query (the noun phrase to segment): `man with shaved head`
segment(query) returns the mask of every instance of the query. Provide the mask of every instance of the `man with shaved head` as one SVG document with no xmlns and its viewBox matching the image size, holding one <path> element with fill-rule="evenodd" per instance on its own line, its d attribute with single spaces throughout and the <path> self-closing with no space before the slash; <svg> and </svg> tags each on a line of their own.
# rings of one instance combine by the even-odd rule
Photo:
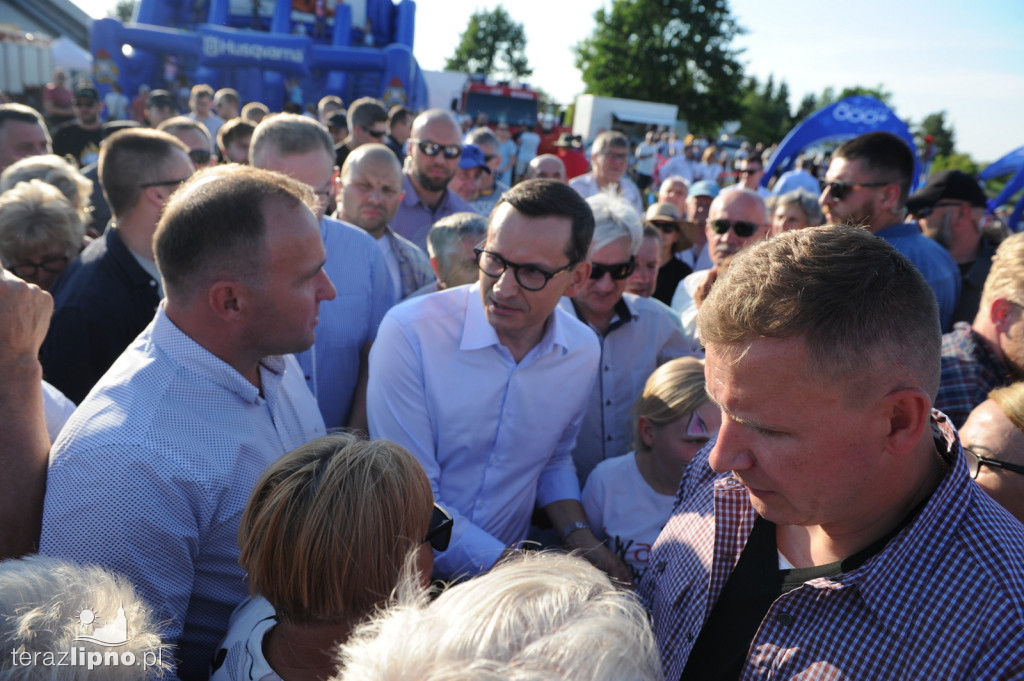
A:
<svg viewBox="0 0 1024 681">
<path fill-rule="evenodd" d="M 409 156 L 403 180 L 404 195 L 397 214 L 391 222 L 391 228 L 421 248 L 425 248 L 427 235 L 434 222 L 453 213 L 466 211 L 475 212 L 467 202 L 450 190 L 448 186 L 455 174 L 462 151 L 461 136 L 461 127 L 450 113 L 442 109 L 430 109 L 417 116 L 413 123 L 411 136 L 408 140 Z"/>
<path fill-rule="evenodd" d="M 359 146 L 349 153 L 341 172 L 341 197 L 340 218 L 361 228 L 374 238 L 384 258 L 396 297 L 401 300 L 435 280 L 427 254 L 419 247 L 391 230 L 388 223 L 395 216 L 403 196 L 401 166 L 391 149 L 383 144 L 372 143 Z"/>
<path fill-rule="evenodd" d="M 723 192 L 711 203 L 705 228 L 708 250 L 713 266 L 710 270 L 699 270 L 687 276 L 680 282 L 672 299 L 672 308 L 681 314 L 684 332 L 698 346 L 696 323 L 698 307 L 697 301 L 703 297 L 734 255 L 748 246 L 767 237 L 769 226 L 764 200 L 756 193 L 745 189 L 738 189 L 728 192 Z"/>
<path fill-rule="evenodd" d="M 526 175 L 526 179 L 553 179 L 564 183 L 567 181 L 565 165 L 557 156 L 550 154 L 543 154 L 532 159 L 527 166 Z"/>
</svg>

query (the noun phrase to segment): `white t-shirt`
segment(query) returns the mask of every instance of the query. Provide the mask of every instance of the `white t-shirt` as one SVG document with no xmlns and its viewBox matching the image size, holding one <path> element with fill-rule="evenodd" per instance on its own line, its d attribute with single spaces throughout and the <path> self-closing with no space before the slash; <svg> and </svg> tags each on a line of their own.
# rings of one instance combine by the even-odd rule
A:
<svg viewBox="0 0 1024 681">
<path fill-rule="evenodd" d="M 647 568 L 651 548 L 671 514 L 675 499 L 673 495 L 663 495 L 651 488 L 643 478 L 637 464 L 635 451 L 624 455 L 607 459 L 596 466 L 588 478 L 582 494 L 582 500 L 589 524 L 597 537 L 606 541 L 607 547 L 630 566 L 635 584 Z"/>
<path fill-rule="evenodd" d="M 214 656 L 214 660 L 221 663 L 210 677 L 210 681 L 234 681 L 238 679 L 249 679 L 253 681 L 282 681 L 263 656 L 263 639 L 267 632 L 277 624 L 276 614 L 272 605 L 262 597 L 254 596 L 242 602 L 231 615 L 228 631 L 224 639 Z"/>
</svg>

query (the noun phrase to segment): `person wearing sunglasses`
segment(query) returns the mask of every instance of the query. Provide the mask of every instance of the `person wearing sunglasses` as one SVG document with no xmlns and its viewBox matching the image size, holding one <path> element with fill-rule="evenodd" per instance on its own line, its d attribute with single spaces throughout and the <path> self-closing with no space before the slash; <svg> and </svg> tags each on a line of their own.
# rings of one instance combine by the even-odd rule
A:
<svg viewBox="0 0 1024 681">
<path fill-rule="evenodd" d="M 760 195 L 745 189 L 722 191 L 711 203 L 705 228 L 708 250 L 713 266 L 710 270 L 698 270 L 688 275 L 678 284 L 670 306 L 680 314 L 684 332 L 695 348 L 700 346 L 696 323 L 698 308 L 698 298 L 703 299 L 721 271 L 735 254 L 768 236 L 770 224 L 767 219 L 765 202 Z"/>
<path fill-rule="evenodd" d="M 606 131 L 598 134 L 593 143 L 591 158 L 591 172 L 570 180 L 569 185 L 586 198 L 593 196 L 602 191 L 611 191 L 625 197 L 639 214 L 643 214 L 644 206 L 640 190 L 626 173 L 629 166 L 630 152 L 629 140 L 623 133 L 616 131 Z"/>
<path fill-rule="evenodd" d="M 470 204 L 452 191 L 449 185 L 455 174 L 462 152 L 462 129 L 450 112 L 438 108 L 425 111 L 414 119 L 411 136 L 407 141 L 409 152 L 406 162 L 403 180 L 404 196 L 397 213 L 391 224 L 393 230 L 425 250 L 427 234 L 437 220 L 457 212 L 476 212 Z"/>
<path fill-rule="evenodd" d="M 671 359 L 691 354 L 691 345 L 684 337 L 678 318 L 669 309 L 656 301 L 625 292 L 628 281 L 636 266 L 636 254 L 642 243 L 642 218 L 624 198 L 603 192 L 587 199 L 595 218 L 594 234 L 588 257 L 591 273 L 573 297 L 560 302 L 563 309 L 573 313 L 601 339 L 600 369 L 590 396 L 573 454 L 573 459 L 582 490 L 591 471 L 603 460 L 629 453 L 632 441 L 631 405 L 642 392 L 646 379 L 658 366 Z"/>
<path fill-rule="evenodd" d="M 574 296 L 588 280 L 591 269 L 587 256 L 594 230 L 594 215 L 587 203 L 567 185 L 550 180 L 527 180 L 506 191 L 490 215 L 487 236 L 475 249 L 479 282 L 408 300 L 388 310 L 371 351 L 367 401 L 371 437 L 392 440 L 409 450 L 423 464 L 440 504 L 452 513 L 456 524 L 451 546 L 445 554 L 435 554 L 435 576 L 446 579 L 478 574 L 490 568 L 505 552 L 526 539 L 535 507 L 543 508 L 563 546 L 584 551 L 586 558 L 627 583 L 630 576 L 625 564 L 597 541 L 585 520 L 572 452 L 598 367 L 600 351 L 597 335 L 558 305 L 563 296 Z"/>
<path fill-rule="evenodd" d="M 204 125 L 186 116 L 176 116 L 158 124 L 157 129 L 173 136 L 180 140 L 188 149 L 188 154 L 195 172 L 216 164 L 216 159 L 211 152 L 211 142 L 210 133 Z"/>
<path fill-rule="evenodd" d="M 960 438 L 971 477 L 994 499 L 1020 521 L 1024 523 L 1024 382 L 1019 381 L 1007 386 L 998 388 L 989 393 L 987 400 L 975 407 L 959 432 Z"/>
<path fill-rule="evenodd" d="M 953 313 L 961 292 L 961 275 L 956 263 L 946 249 L 924 235 L 916 222 L 905 222 L 906 206 L 915 166 L 914 154 L 901 138 L 888 132 L 871 132 L 844 142 L 833 152 L 819 200 L 828 222 L 862 227 L 888 242 L 907 257 L 921 272 L 935 293 L 939 306 L 942 332 L 947 332 L 951 329 Z"/>
<path fill-rule="evenodd" d="M 335 163 L 338 168 L 342 168 L 349 153 L 359 146 L 370 143 L 383 143 L 386 135 L 388 116 L 387 110 L 383 102 L 371 97 L 364 97 L 353 101 L 347 112 L 347 123 L 349 134 L 343 141 L 335 145 Z"/>
<path fill-rule="evenodd" d="M 393 591 L 406 571 L 423 588 L 429 584 L 433 562 L 433 550 L 444 551 L 451 537 L 452 519 L 445 509 L 435 504 L 429 481 L 417 461 L 402 447 L 384 440 L 365 441 L 349 433 L 337 433 L 315 439 L 282 456 L 264 472 L 249 496 L 238 533 L 239 562 L 247 571 L 250 597 L 237 608 L 211 666 L 211 681 L 245 678 L 291 681 L 332 678 L 337 664 L 336 647 L 345 642 L 354 627 L 391 601 Z"/>
<path fill-rule="evenodd" d="M 79 403 L 125 349 L 151 321 L 162 297 L 161 278 L 156 266 L 152 244 L 158 221 L 168 200 L 194 172 L 187 148 L 181 141 L 166 133 L 142 128 L 132 128 L 112 134 L 101 144 L 98 171 L 100 182 L 113 214 L 112 224 L 68 265 L 53 288 L 54 314 L 41 356 L 47 379 L 75 403 Z"/>
<path fill-rule="evenodd" d="M 676 255 L 695 245 L 692 239 L 697 233 L 696 226 L 691 222 L 685 221 L 675 204 L 658 202 L 649 207 L 645 216 L 647 224 L 658 230 L 661 235 L 661 246 L 658 256 L 657 282 L 653 296 L 666 305 L 670 305 L 672 297 L 680 281 L 693 272 L 692 268 Z M 700 241 L 704 241 L 702 230 Z"/>
<path fill-rule="evenodd" d="M 480 127 L 472 130 L 465 136 L 465 142 L 469 145 L 477 147 L 481 152 L 489 172 L 480 175 L 480 187 L 475 197 L 471 200 L 467 199 L 476 211 L 482 215 L 488 215 L 503 194 L 510 186 L 499 178 L 499 172 L 503 159 L 499 139 L 490 128 Z"/>
<path fill-rule="evenodd" d="M 58 126 L 53 129 L 53 150 L 56 155 L 64 157 L 71 156 L 77 163 L 80 168 L 96 162 L 103 137 L 101 114 L 104 107 L 95 88 L 90 86 L 76 89 L 74 94 L 73 107 L 75 118 Z"/>
<path fill-rule="evenodd" d="M 977 313 L 985 280 L 991 267 L 993 256 L 999 241 L 982 229 L 981 224 L 987 209 L 987 196 L 975 178 L 961 170 L 947 170 L 933 174 L 922 188 L 908 198 L 907 207 L 926 235 L 944 247 L 951 255 L 962 273 L 961 293 L 953 313 L 953 322 L 971 322 Z"/>
</svg>

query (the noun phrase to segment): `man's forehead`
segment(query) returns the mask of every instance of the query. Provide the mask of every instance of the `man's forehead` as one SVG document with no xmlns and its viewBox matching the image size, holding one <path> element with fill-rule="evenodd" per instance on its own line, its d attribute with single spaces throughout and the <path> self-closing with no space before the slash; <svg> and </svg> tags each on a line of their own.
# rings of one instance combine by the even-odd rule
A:
<svg viewBox="0 0 1024 681">
<path fill-rule="evenodd" d="M 374 181 L 396 185 L 402 185 L 403 178 L 400 166 L 396 163 L 389 163 L 383 160 L 374 158 L 364 158 L 350 169 L 350 182 L 363 181 Z"/>
<path fill-rule="evenodd" d="M 457 143 L 461 132 L 451 119 L 439 118 L 426 122 L 417 133 L 422 138 L 443 144 Z"/>
</svg>

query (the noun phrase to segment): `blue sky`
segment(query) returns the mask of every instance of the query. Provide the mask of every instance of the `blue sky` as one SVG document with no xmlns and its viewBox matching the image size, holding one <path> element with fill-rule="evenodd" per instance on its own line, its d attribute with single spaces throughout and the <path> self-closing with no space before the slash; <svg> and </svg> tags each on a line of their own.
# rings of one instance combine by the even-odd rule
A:
<svg viewBox="0 0 1024 681">
<path fill-rule="evenodd" d="M 815 0 L 730 0 L 731 11 L 748 33 L 735 40 L 748 73 L 763 80 L 770 74 L 788 83 L 794 108 L 805 93 L 819 94 L 825 87 L 882 86 L 893 94 L 893 105 L 900 116 L 918 121 L 930 113 L 944 110 L 956 133 L 957 150 L 970 153 L 976 161 L 991 161 L 1024 144 L 1024 2 L 1017 0 L 989 0 L 970 2 L 959 0 L 859 0 L 855 3 L 825 3 Z M 524 24 L 528 42 L 527 55 L 534 72 L 531 81 L 565 104 L 584 91 L 569 48 L 592 32 L 594 10 L 610 4 L 609 0 L 574 0 L 567 2 L 539 0 L 418 0 L 414 53 L 424 69 L 439 70 L 453 51 L 473 11 L 503 4 L 515 20 Z M 92 17 L 103 17 L 116 0 L 76 0 Z"/>
</svg>

